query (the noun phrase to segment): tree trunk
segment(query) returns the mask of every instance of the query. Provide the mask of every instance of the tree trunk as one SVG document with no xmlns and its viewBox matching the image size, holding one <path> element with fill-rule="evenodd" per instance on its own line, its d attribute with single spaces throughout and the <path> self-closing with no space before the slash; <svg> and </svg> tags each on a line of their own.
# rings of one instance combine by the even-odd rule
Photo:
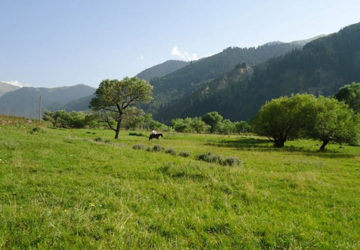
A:
<svg viewBox="0 0 360 250">
<path fill-rule="evenodd" d="M 274 143 L 274 147 L 279 148 L 283 148 L 284 146 L 285 140 L 283 139 L 275 139 Z"/>
<path fill-rule="evenodd" d="M 323 140 L 323 142 L 319 150 L 320 151 L 322 152 L 326 150 L 325 149 L 326 146 L 329 142 L 329 140 Z"/>
<path fill-rule="evenodd" d="M 118 120 L 115 132 L 115 139 L 118 139 L 119 134 L 120 130 L 121 120 L 122 119 Z"/>
</svg>

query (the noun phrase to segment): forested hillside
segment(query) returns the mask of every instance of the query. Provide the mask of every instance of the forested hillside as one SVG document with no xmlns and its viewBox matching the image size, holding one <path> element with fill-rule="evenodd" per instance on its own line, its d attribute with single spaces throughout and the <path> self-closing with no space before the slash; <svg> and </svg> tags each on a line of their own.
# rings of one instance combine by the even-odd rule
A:
<svg viewBox="0 0 360 250">
<path fill-rule="evenodd" d="M 155 114 L 159 108 L 166 106 L 170 103 L 181 98 L 189 95 L 197 90 L 210 81 L 213 80 L 230 71 L 239 64 L 257 65 L 277 56 L 283 55 L 293 50 L 301 48 L 307 41 L 299 41 L 290 43 L 272 42 L 258 47 L 244 48 L 230 47 L 215 55 L 192 62 L 188 65 L 176 71 L 161 78 L 152 79 L 151 83 L 154 87 L 154 93 L 155 97 L 153 103 L 146 108 Z"/>
<path fill-rule="evenodd" d="M 253 73 L 246 70 L 246 77 L 243 76 L 244 72 L 236 68 L 230 72 L 208 83 L 195 93 L 167 107 L 163 107 L 155 117 L 161 120 L 168 121 L 172 118 L 201 115 L 206 112 L 214 110 L 218 111 L 226 117 L 234 120 L 247 119 L 251 118 L 267 100 L 281 96 L 297 93 L 309 93 L 328 96 L 335 94 L 339 87 L 351 82 L 360 80 L 360 23 L 349 26 L 334 34 L 313 41 L 304 46 L 303 50 L 295 50 L 281 57 L 274 58 L 263 64 L 254 67 Z"/>
</svg>

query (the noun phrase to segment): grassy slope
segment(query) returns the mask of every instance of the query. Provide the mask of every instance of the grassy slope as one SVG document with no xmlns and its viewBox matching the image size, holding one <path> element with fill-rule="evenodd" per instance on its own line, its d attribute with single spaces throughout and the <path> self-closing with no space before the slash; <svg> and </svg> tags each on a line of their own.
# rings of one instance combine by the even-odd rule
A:
<svg viewBox="0 0 360 250">
<path fill-rule="evenodd" d="M 24 124 L 15 120 L 4 126 L 4 117 L 0 117 L 0 248 L 50 247 L 115 248 L 155 247 L 168 248 L 202 247 L 213 248 L 230 248 L 245 247 L 249 248 L 286 247 L 331 248 L 359 248 L 360 228 L 360 147 L 355 147 L 330 145 L 330 152 L 321 154 L 316 152 L 316 142 L 310 141 L 290 142 L 285 150 L 273 150 L 267 142 L 247 137 L 225 136 L 165 134 L 165 138 L 157 142 L 148 142 L 145 137 L 128 136 L 128 132 L 122 132 L 119 140 L 108 143 L 94 142 L 95 137 L 112 138 L 112 131 L 92 130 L 66 130 L 45 128 L 38 134 L 28 133 L 36 124 Z M 194 155 L 207 151 L 226 156 L 238 156 L 243 162 L 241 166 L 226 167 L 194 160 Z M 188 151 L 192 155 L 188 158 L 159 153 L 134 150 L 130 147 L 138 143 L 153 145 L 158 143 L 165 147 Z"/>
</svg>

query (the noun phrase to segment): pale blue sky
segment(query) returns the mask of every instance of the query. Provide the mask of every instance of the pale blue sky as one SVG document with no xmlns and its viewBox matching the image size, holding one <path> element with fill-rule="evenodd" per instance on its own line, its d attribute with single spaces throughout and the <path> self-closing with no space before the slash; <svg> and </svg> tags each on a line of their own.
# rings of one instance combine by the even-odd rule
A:
<svg viewBox="0 0 360 250">
<path fill-rule="evenodd" d="M 178 0 L 134 0 L 130 1 L 108 0 L 0 0 L 0 81 L 17 81 L 35 86 L 51 87 L 83 83 L 96 87 L 104 78 L 121 78 L 134 75 L 144 69 L 169 59 L 182 59 L 199 58 L 217 53 L 230 46 L 249 47 L 276 40 L 285 41 L 301 40 L 322 34 L 334 33 L 343 27 L 360 21 L 360 0 L 258 0 L 254 1 L 230 0 Z"/>
</svg>

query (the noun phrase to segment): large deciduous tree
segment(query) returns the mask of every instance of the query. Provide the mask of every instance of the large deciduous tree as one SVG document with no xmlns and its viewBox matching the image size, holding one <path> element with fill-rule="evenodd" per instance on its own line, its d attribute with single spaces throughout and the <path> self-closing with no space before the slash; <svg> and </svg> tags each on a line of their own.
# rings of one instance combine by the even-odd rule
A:
<svg viewBox="0 0 360 250">
<path fill-rule="evenodd" d="M 266 136 L 273 139 L 274 145 L 276 147 L 284 147 L 284 143 L 288 140 L 298 138 L 307 127 L 311 127 L 312 121 L 315 114 L 314 111 L 313 106 L 316 100 L 315 96 L 306 94 L 299 94 L 289 97 L 281 97 L 270 101 L 263 105 L 256 116 L 252 119 L 251 124 L 255 132 L 260 135 Z"/>
<path fill-rule="evenodd" d="M 130 107 L 140 103 L 146 103 L 152 100 L 152 91 L 153 87 L 146 81 L 135 77 L 131 78 L 127 77 L 120 81 L 118 80 L 110 80 L 108 79 L 101 82 L 95 93 L 95 97 L 91 100 L 90 105 L 92 109 L 97 111 L 101 111 L 110 129 L 115 130 L 115 139 L 118 139 L 119 134 L 120 130 L 121 124 L 125 110 Z M 116 125 L 114 126 L 111 121 L 112 118 L 115 121 Z"/>
<path fill-rule="evenodd" d="M 357 140 L 359 119 L 358 115 L 355 115 L 353 110 L 351 110 L 344 102 L 340 102 L 336 99 L 332 98 L 328 98 L 320 96 L 317 101 L 315 107 L 316 115 L 313 121 L 313 126 L 308 130 L 307 134 L 312 138 L 321 140 L 322 144 L 319 151 L 324 151 L 326 146 L 329 142 L 334 141 L 340 143 L 346 142 L 349 143 L 355 143 Z"/>
</svg>

